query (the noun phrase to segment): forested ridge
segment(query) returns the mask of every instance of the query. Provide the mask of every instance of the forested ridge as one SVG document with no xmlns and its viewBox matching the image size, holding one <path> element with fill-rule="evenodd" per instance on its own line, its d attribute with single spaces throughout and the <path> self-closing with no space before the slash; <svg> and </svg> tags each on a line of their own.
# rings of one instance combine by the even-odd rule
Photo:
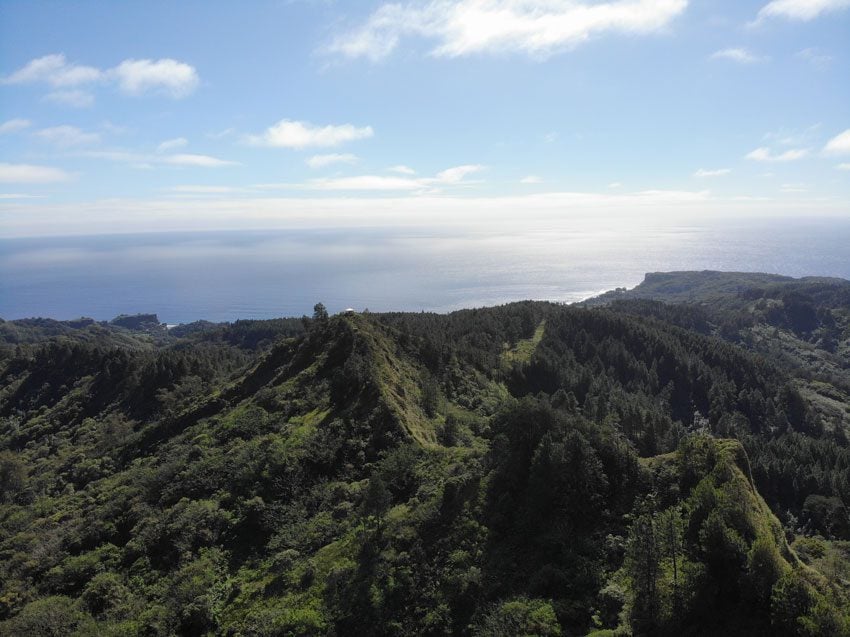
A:
<svg viewBox="0 0 850 637">
<path fill-rule="evenodd" d="M 364 312 L 329 316 L 320 304 L 311 318 L 193 324 L 166 330 L 153 315 L 105 322 L 36 319 L 0 323 L 0 635 L 778 635 L 850 635 L 850 355 L 850 282 L 763 276 L 676 273 L 647 278 L 646 296 L 619 291 L 582 307 L 531 301 L 449 314 Z"/>
</svg>

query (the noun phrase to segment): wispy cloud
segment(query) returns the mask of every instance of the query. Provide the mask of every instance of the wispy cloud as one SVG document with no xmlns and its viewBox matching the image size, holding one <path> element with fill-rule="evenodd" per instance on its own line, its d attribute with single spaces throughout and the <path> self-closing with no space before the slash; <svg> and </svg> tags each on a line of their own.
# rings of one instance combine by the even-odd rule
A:
<svg viewBox="0 0 850 637">
<path fill-rule="evenodd" d="M 606 33 L 645 34 L 662 30 L 687 7 L 687 0 L 620 0 L 594 3 L 558 0 L 531 3 L 527 0 L 432 0 L 428 2 L 389 3 L 382 5 L 360 26 L 335 38 L 327 48 L 329 52 L 352 58 L 364 57 L 376 61 L 386 57 L 407 37 L 419 37 L 437 41 L 431 52 L 434 56 L 457 57 L 466 55 L 517 52 L 541 58 L 573 48 L 595 36 Z"/>
<path fill-rule="evenodd" d="M 10 133 L 19 132 L 31 126 L 31 122 L 29 120 L 20 118 L 15 118 L 6 121 L 0 124 L 0 135 Z"/>
<path fill-rule="evenodd" d="M 84 157 L 122 163 L 128 163 L 143 167 L 148 167 L 158 164 L 186 167 L 193 167 L 214 168 L 237 165 L 237 162 L 220 159 L 212 156 L 199 154 L 147 154 L 122 151 L 89 151 L 80 154 Z"/>
<path fill-rule="evenodd" d="M 145 59 L 128 59 L 109 69 L 101 69 L 68 61 L 64 54 L 51 54 L 32 60 L 16 71 L 0 80 L 4 84 L 46 84 L 58 90 L 48 94 L 47 99 L 74 106 L 89 106 L 94 100 L 92 94 L 81 91 L 79 87 L 101 83 L 114 85 L 124 94 L 136 96 L 151 93 L 163 94 L 175 98 L 185 97 L 193 92 L 200 83 L 196 69 L 188 64 L 167 58 L 157 60 Z"/>
<path fill-rule="evenodd" d="M 310 147 L 332 147 L 348 142 L 373 137 L 374 131 L 370 126 L 358 127 L 351 124 L 316 126 L 308 122 L 283 119 L 259 135 L 248 136 L 248 142 L 255 145 L 296 149 L 302 149 Z"/>
<path fill-rule="evenodd" d="M 4 84 L 46 83 L 54 87 L 61 87 L 78 86 L 99 81 L 104 78 L 104 72 L 98 68 L 74 63 L 69 63 L 63 54 L 52 54 L 31 60 L 24 66 L 3 79 Z"/>
<path fill-rule="evenodd" d="M 460 182 L 468 175 L 482 171 L 484 166 L 476 164 L 469 165 L 462 165 L 444 170 L 438 173 L 435 180 L 438 183 L 448 184 Z"/>
<path fill-rule="evenodd" d="M 772 145 L 779 145 L 788 147 L 793 146 L 800 147 L 813 145 L 820 136 L 821 123 L 817 123 L 802 129 L 781 128 L 777 130 L 768 132 L 763 136 L 763 140 Z"/>
<path fill-rule="evenodd" d="M 243 190 L 245 189 L 226 186 L 204 185 L 180 185 L 169 188 L 169 190 L 176 193 L 185 194 L 215 195 L 236 193 L 245 191 Z"/>
<path fill-rule="evenodd" d="M 100 135 L 97 133 L 86 132 L 74 126 L 66 125 L 59 126 L 41 129 L 35 133 L 36 137 L 45 142 L 61 147 L 68 147 L 94 144 L 100 142 Z"/>
<path fill-rule="evenodd" d="M 712 59 L 721 59 L 728 60 L 743 64 L 754 64 L 759 62 L 766 61 L 765 57 L 759 56 L 747 49 L 742 47 L 733 47 L 716 51 L 709 57 Z"/>
<path fill-rule="evenodd" d="M 520 179 L 520 183 L 525 184 L 539 184 L 543 183 L 543 179 L 536 175 L 529 175 Z"/>
<path fill-rule="evenodd" d="M 727 175 L 731 173 L 731 169 L 726 168 L 716 169 L 701 169 L 696 170 L 693 176 L 699 178 L 706 178 L 717 177 Z"/>
<path fill-rule="evenodd" d="M 217 140 L 223 139 L 232 135 L 236 132 L 234 128 L 228 128 L 218 131 L 210 132 L 206 133 L 206 137 L 210 139 Z"/>
<path fill-rule="evenodd" d="M 314 155 L 306 160 L 306 164 L 311 168 L 316 169 L 339 163 L 346 164 L 352 164 L 358 162 L 358 156 L 348 153 L 346 154 L 324 154 Z"/>
<path fill-rule="evenodd" d="M 773 0 L 761 8 L 756 18 L 755 24 L 771 18 L 778 18 L 802 21 L 810 21 L 826 13 L 837 11 L 850 7 L 850 0 Z"/>
<path fill-rule="evenodd" d="M 165 155 L 162 160 L 162 163 L 178 166 L 209 167 L 212 168 L 237 165 L 239 163 L 232 161 L 224 160 L 211 156 L 199 154 L 175 154 L 173 155 Z"/>
<path fill-rule="evenodd" d="M 179 148 L 184 147 L 188 145 L 188 140 L 182 136 L 177 138 L 169 139 L 162 142 L 158 145 L 157 150 L 158 153 L 162 153 Z"/>
<path fill-rule="evenodd" d="M 260 184 L 256 188 L 265 189 L 301 189 L 327 191 L 388 191 L 433 192 L 442 187 L 448 187 L 475 183 L 465 180 L 467 176 L 484 170 L 484 166 L 471 164 L 453 167 L 442 171 L 431 177 L 396 176 L 380 175 L 361 175 L 345 177 L 323 178 L 312 179 L 302 184 Z"/>
<path fill-rule="evenodd" d="M 392 191 L 421 190 L 428 185 L 416 179 L 392 176 L 370 175 L 335 178 L 322 178 L 310 180 L 306 186 L 309 189 L 339 191 Z"/>
<path fill-rule="evenodd" d="M 806 149 L 792 149 L 779 153 L 773 153 L 768 147 L 761 147 L 752 151 L 746 155 L 746 159 L 763 162 L 788 162 L 801 159 L 808 155 L 809 151 Z"/>
<path fill-rule="evenodd" d="M 844 171 L 850 171 L 850 163 L 841 163 L 836 166 L 836 169 Z"/>
<path fill-rule="evenodd" d="M 389 171 L 407 175 L 415 175 L 417 171 L 405 165 L 396 165 L 389 168 Z"/>
<path fill-rule="evenodd" d="M 819 70 L 824 70 L 832 63 L 833 57 L 829 55 L 822 53 L 816 48 L 809 47 L 796 52 L 795 57 L 809 63 L 810 65 Z"/>
<path fill-rule="evenodd" d="M 840 133 L 828 141 L 823 150 L 824 153 L 832 155 L 845 154 L 850 154 L 850 129 L 848 129 Z"/>
<path fill-rule="evenodd" d="M 0 163 L 0 183 L 22 183 L 39 184 L 61 182 L 69 180 L 71 176 L 62 169 L 46 166 L 23 164 Z"/>
</svg>

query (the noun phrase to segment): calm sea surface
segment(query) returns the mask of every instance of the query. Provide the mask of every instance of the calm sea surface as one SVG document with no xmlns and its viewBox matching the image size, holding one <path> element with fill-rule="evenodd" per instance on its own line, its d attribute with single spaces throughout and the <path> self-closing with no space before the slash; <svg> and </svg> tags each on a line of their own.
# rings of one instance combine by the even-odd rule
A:
<svg viewBox="0 0 850 637">
<path fill-rule="evenodd" d="M 415 228 L 178 233 L 49 238 L 0 239 L 0 316 L 7 319 L 40 316 L 62 319 L 89 316 L 102 321 L 122 313 L 157 312 L 161 321 L 176 323 L 204 319 L 216 321 L 311 314 L 313 304 L 321 300 L 332 311 L 348 308 L 379 310 L 442 311 L 528 299 L 575 301 L 615 287 L 637 285 L 648 271 L 705 269 L 772 272 L 794 276 L 817 275 L 850 278 L 850 220 L 817 219 L 704 222 L 643 226 L 536 227 L 517 232 Z"/>
</svg>

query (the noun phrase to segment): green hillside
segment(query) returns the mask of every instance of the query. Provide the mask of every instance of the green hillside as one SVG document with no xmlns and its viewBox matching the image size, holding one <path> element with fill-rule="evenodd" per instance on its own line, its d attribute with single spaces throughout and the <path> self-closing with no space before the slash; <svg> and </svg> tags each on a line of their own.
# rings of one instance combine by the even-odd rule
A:
<svg viewBox="0 0 850 637">
<path fill-rule="evenodd" d="M 767 355 L 747 343 L 724 338 L 717 320 L 699 308 L 623 303 L 596 309 L 527 302 L 448 314 L 406 313 L 329 315 L 318 305 L 313 319 L 199 324 L 168 330 L 121 325 L 5 322 L 0 372 L 0 635 L 660 635 L 850 635 L 850 523 L 846 501 L 850 488 L 850 454 L 844 427 L 809 389 L 817 381 L 838 410 L 848 408 L 842 378 L 807 378 L 784 357 Z M 847 335 L 836 328 L 836 358 L 843 356 Z"/>
</svg>

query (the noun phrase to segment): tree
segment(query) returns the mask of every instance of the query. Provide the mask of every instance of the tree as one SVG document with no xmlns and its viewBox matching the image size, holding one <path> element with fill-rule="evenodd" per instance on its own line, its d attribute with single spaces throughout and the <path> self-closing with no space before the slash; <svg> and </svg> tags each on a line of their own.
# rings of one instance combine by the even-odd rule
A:
<svg viewBox="0 0 850 637">
<path fill-rule="evenodd" d="M 561 628 L 550 601 L 538 599 L 518 598 L 496 605 L 483 615 L 473 630 L 474 635 L 484 637 L 505 637 L 528 636 L 555 637 L 562 634 Z"/>
<path fill-rule="evenodd" d="M 323 303 L 319 302 L 314 306 L 313 319 L 315 321 L 322 323 L 326 322 L 328 319 L 328 313 Z"/>
<path fill-rule="evenodd" d="M 12 502 L 19 493 L 24 490 L 26 483 L 27 472 L 24 464 L 17 453 L 7 450 L 0 452 L 0 503 Z"/>
<path fill-rule="evenodd" d="M 632 582 L 633 598 L 631 608 L 631 620 L 633 628 L 639 633 L 651 633 L 660 623 L 660 598 L 658 588 L 658 582 L 660 574 L 660 557 L 658 531 L 653 503 L 649 502 L 645 506 L 650 510 L 635 519 L 631 526 L 626 552 L 626 568 Z"/>
<path fill-rule="evenodd" d="M 73 634 L 86 623 L 92 619 L 81 611 L 71 598 L 63 596 L 52 596 L 36 600 L 26 605 L 17 616 L 0 624 L 0 634 L 18 637 L 63 637 Z"/>
<path fill-rule="evenodd" d="M 772 590 L 776 582 L 788 568 L 782 559 L 772 537 L 763 535 L 756 538 L 747 554 L 747 570 L 752 592 L 759 603 L 767 605 L 770 600 Z"/>
</svg>

